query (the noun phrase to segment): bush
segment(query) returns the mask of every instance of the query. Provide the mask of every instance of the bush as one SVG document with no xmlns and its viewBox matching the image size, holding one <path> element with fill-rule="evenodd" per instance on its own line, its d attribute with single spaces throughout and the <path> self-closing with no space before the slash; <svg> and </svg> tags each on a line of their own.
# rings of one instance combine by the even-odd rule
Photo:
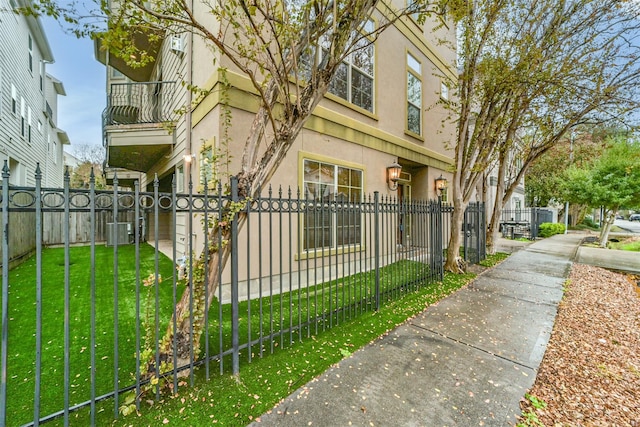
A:
<svg viewBox="0 0 640 427">
<path fill-rule="evenodd" d="M 544 238 L 552 236 L 558 234 L 564 234 L 565 230 L 564 224 L 560 223 L 542 223 L 539 227 L 539 236 Z"/>
</svg>

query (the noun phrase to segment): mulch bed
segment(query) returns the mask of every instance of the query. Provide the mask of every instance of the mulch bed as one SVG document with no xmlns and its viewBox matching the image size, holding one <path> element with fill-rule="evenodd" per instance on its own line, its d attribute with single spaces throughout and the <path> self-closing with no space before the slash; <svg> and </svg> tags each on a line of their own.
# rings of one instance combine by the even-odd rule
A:
<svg viewBox="0 0 640 427">
<path fill-rule="evenodd" d="M 551 338 L 530 394 L 546 402 L 547 407 L 535 410 L 527 399 L 522 402 L 523 411 L 534 411 L 540 422 L 547 426 L 625 426 L 640 427 L 640 297 L 636 292 L 638 277 L 616 273 L 600 268 L 574 263 L 563 302 L 561 302 Z"/>
</svg>

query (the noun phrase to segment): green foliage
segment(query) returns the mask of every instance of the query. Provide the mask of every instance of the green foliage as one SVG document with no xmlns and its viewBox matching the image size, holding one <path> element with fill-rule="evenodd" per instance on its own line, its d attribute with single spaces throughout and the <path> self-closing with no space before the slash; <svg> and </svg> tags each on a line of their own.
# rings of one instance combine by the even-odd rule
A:
<svg viewBox="0 0 640 427">
<path fill-rule="evenodd" d="M 540 399 L 535 396 L 529 394 L 525 394 L 525 398 L 529 401 L 532 408 L 523 412 L 520 418 L 520 422 L 515 427 L 544 427 L 544 425 L 539 419 L 536 413 L 536 410 L 543 409 L 547 406 L 546 402 Z"/>
<path fill-rule="evenodd" d="M 561 187 L 566 200 L 591 207 L 603 207 L 607 210 L 616 211 L 623 206 L 633 206 L 640 205 L 640 158 L 640 141 L 619 137 L 607 140 L 607 147 L 601 156 L 595 158 L 589 163 L 583 166 L 572 166 L 565 172 L 564 181 Z"/>
<path fill-rule="evenodd" d="M 541 223 L 539 229 L 539 237 L 546 238 L 558 234 L 563 234 L 565 231 L 565 225 L 561 223 Z"/>
</svg>

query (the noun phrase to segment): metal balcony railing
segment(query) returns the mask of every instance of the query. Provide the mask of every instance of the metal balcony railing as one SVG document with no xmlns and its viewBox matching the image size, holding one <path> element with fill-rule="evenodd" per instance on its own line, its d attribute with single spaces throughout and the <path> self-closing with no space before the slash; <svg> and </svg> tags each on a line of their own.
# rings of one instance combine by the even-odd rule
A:
<svg viewBox="0 0 640 427">
<path fill-rule="evenodd" d="M 174 106 L 177 86 L 175 81 L 153 81 L 155 82 L 132 83 L 111 83 L 107 100 L 107 106 L 103 113 L 103 126 L 113 125 L 159 123 L 174 121 L 178 118 Z"/>
</svg>

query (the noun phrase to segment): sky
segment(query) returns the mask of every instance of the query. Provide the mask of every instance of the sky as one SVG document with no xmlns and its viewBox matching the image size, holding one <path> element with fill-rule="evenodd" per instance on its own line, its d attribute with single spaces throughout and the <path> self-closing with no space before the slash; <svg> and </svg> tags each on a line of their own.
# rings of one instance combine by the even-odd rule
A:
<svg viewBox="0 0 640 427">
<path fill-rule="evenodd" d="M 73 146 L 84 145 L 102 145 L 101 115 L 106 103 L 105 78 L 106 72 L 104 66 L 95 59 L 93 41 L 88 39 L 77 39 L 74 35 L 64 33 L 59 24 L 53 19 L 43 16 L 41 20 L 52 51 L 55 63 L 47 65 L 47 72 L 62 82 L 67 95 L 58 97 L 58 127 L 67 132 L 71 143 L 71 147 L 66 146 L 64 151 L 73 152 Z"/>
</svg>

